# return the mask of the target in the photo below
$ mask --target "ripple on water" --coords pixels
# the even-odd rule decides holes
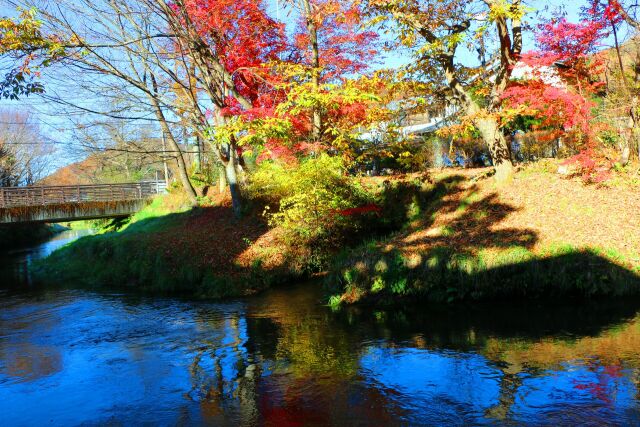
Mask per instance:
[[[586,308],[545,308],[533,313],[528,309],[435,309],[424,307],[369,311],[361,308],[334,312],[321,305],[309,286],[287,290],[283,288],[252,299],[217,303],[71,291],[0,291],[0,412],[6,425],[75,425],[85,423],[142,424],[289,425],[303,421],[315,425],[497,425],[568,425],[640,425],[640,304],[617,307],[590,306],[588,317],[583,313]]]

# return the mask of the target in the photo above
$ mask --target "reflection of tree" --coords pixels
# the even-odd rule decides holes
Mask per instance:
[[[29,343],[24,342],[20,343],[11,343],[10,347],[0,346],[0,368],[3,373],[9,377],[14,378],[19,382],[25,382],[34,381],[59,372],[62,370],[62,358],[60,352],[55,347],[39,346]]]
[[[614,382],[607,382],[620,366],[633,367],[633,382],[637,389],[640,385],[640,316],[636,315],[638,307],[635,302],[610,304],[600,301],[594,304],[586,303],[572,306],[528,305],[522,308],[517,304],[503,307],[499,304],[464,306],[452,306],[442,310],[438,306],[422,305],[414,310],[409,307],[371,313],[365,308],[355,307],[342,311],[343,322],[357,325],[360,334],[371,340],[378,339],[390,345],[437,351],[445,349],[467,352],[478,352],[491,361],[493,367],[500,371],[500,395],[485,413],[486,418],[507,420],[527,378],[538,375],[545,370],[563,370],[565,362],[594,360],[599,382],[591,391],[606,389]],[[624,370],[624,376],[628,377],[628,371]],[[636,314],[633,320],[627,320]]]
[[[35,344],[38,335],[48,333],[55,330],[59,325],[61,318],[55,315],[22,317],[13,313],[10,305],[8,311],[1,313],[5,316],[0,316],[0,331],[19,331],[14,342],[10,335],[0,339],[0,372],[19,382],[25,382],[34,381],[59,372],[63,369],[62,357],[59,347]],[[16,307],[19,313],[20,308]]]
[[[595,358],[605,365],[616,365],[622,360],[631,366],[640,368],[640,315],[631,321],[594,337],[584,337],[573,340],[557,338],[550,338],[529,342],[521,340],[488,338],[484,351],[485,355],[491,359],[501,361],[506,360],[515,363],[544,368],[560,367],[563,362],[575,360],[583,360]]]
[[[304,378],[310,375],[318,375],[329,374],[347,380],[353,377],[357,371],[358,354],[354,354],[349,338],[343,331],[329,330],[327,323],[321,320],[312,318],[299,319],[296,324],[283,325],[281,338],[278,342],[276,358],[280,361],[287,361],[295,377]]]
[[[234,414],[233,419],[239,419],[241,425],[252,425],[258,417],[256,383],[260,377],[260,366],[250,363],[248,355],[244,350],[246,332],[241,320],[245,314],[239,312],[235,312],[223,318],[209,318],[203,315],[199,321],[200,326],[209,331],[209,338],[198,342],[199,347],[191,364],[189,370],[192,380],[192,389],[186,396],[199,403],[202,417],[210,422],[218,423]]]
[[[337,318],[318,304],[317,295],[306,290],[302,292],[273,292],[265,296],[261,302],[252,308],[251,315],[259,318],[268,317],[276,326],[275,343],[263,343],[262,347],[273,345],[274,357],[279,367],[285,368],[296,377],[301,378],[327,374],[347,380],[356,374],[359,355],[355,350],[360,335],[352,328],[345,327]],[[250,337],[250,341],[265,339],[262,337]]]
[[[501,391],[498,404],[487,411],[486,416],[500,420],[505,420],[514,403],[519,388],[522,384],[522,374],[525,363],[527,368],[550,369],[563,369],[562,364],[573,361],[589,361],[588,368],[596,374],[599,381],[585,384],[576,384],[576,389],[589,391],[595,399],[610,404],[610,398],[607,393],[612,378],[622,376],[622,363],[633,367],[631,379],[636,388],[637,399],[640,399],[640,315],[632,321],[604,332],[598,336],[578,338],[574,340],[549,338],[536,341],[529,341],[491,338],[487,340],[484,353],[499,365],[503,374],[501,381]]]
[[[497,404],[487,410],[485,415],[490,418],[501,420],[506,420],[516,400],[517,393],[523,381],[521,375],[522,367],[516,365],[502,364],[501,369],[502,373],[502,377],[500,381],[500,393]]]
[[[223,316],[202,315],[199,323],[207,338],[199,343],[191,367],[193,390],[188,395],[199,403],[203,419],[216,424],[231,420],[240,424],[293,422],[302,418],[323,424],[359,419],[396,419],[404,411],[401,398],[397,403],[393,396],[397,391],[364,384],[357,380],[362,373],[363,341],[380,342],[387,346],[411,347],[432,350],[452,348],[463,352],[476,351],[486,356],[501,373],[499,396],[484,414],[489,420],[508,420],[525,381],[534,370],[563,369],[562,362],[594,359],[598,380],[593,389],[596,393],[598,384],[605,388],[610,373],[606,367],[627,366],[635,368],[633,382],[638,388],[640,376],[640,316],[624,324],[629,312],[607,309],[590,311],[586,319],[578,316],[559,324],[573,312],[546,310],[539,312],[512,310],[501,314],[494,304],[485,316],[447,308],[445,313],[430,310],[423,306],[415,311],[394,309],[372,312],[361,307],[334,313],[320,306],[314,295],[306,288],[300,293],[290,289],[270,292]],[[585,381],[579,387],[589,387]]]

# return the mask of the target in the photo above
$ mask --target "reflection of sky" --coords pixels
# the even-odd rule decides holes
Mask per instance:
[[[360,360],[361,372],[365,382],[381,389],[393,403],[405,411],[406,421],[412,424],[426,422],[430,424],[465,424],[491,423],[491,419],[485,414],[500,403],[500,388],[501,372],[480,355],[471,353],[454,353],[414,349],[380,348],[368,348]],[[619,424],[640,424],[640,406],[636,397],[637,390],[631,380],[632,372],[623,370],[613,372],[601,367],[590,370],[583,366],[567,366],[561,370],[544,372],[535,376],[526,373],[518,374],[522,382],[517,388],[514,404],[510,407],[509,418],[520,423],[541,423],[545,425],[570,420],[577,422],[596,423],[605,420]]]
[[[632,372],[625,370],[618,372],[608,372],[602,367],[590,369],[584,366],[567,365],[563,370],[545,372],[539,376],[526,378],[520,387],[513,409],[515,420],[535,419],[544,424],[552,423],[570,414],[574,421],[586,423],[604,419],[616,424],[629,424],[630,420],[636,420],[631,424],[640,425],[640,408],[636,396],[636,388],[630,379]]]
[[[390,398],[407,410],[410,417],[409,422],[414,423],[427,419],[431,422],[464,423],[480,421],[484,412],[496,403],[499,396],[500,373],[487,362],[482,356],[475,354],[436,352],[412,349],[369,348],[360,360],[362,375],[374,384],[387,390]]]
[[[48,308],[46,304],[32,306],[3,308],[3,319],[18,319],[15,323],[0,323],[0,361],[26,342],[45,348],[48,353],[55,353],[62,362],[59,370],[31,376],[28,382],[14,376],[0,365],[0,425],[39,425],[43,423],[58,425],[72,425],[84,422],[105,422],[116,420],[125,424],[152,423],[171,426],[179,422],[202,422],[200,403],[203,397],[193,390],[199,383],[192,375],[190,367],[198,353],[206,354],[204,360],[219,356],[226,390],[236,380],[239,370],[239,355],[231,347],[245,339],[233,326],[230,318],[214,319],[208,329],[194,322],[193,312],[185,309],[189,306],[128,306],[113,300],[79,298],[72,302],[62,301]],[[202,362],[203,383],[210,382],[215,375],[213,367]],[[28,327],[20,327],[23,319],[31,321]],[[31,352],[27,357],[38,358],[38,354]],[[242,320],[238,326],[244,328]]]

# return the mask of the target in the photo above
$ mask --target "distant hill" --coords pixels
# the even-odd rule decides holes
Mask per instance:
[[[98,178],[97,175],[101,168],[98,160],[94,157],[90,157],[84,160],[74,163],[59,169],[50,175],[39,181],[37,185],[45,185],[49,186],[64,185],[78,185],[93,184],[98,182]]]

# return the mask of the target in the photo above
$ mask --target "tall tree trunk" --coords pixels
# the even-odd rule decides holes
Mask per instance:
[[[636,97],[633,97],[632,105],[629,110],[630,132],[629,138],[622,138],[620,159],[619,163],[625,167],[628,163],[630,158],[631,146],[631,140],[635,137],[637,125],[636,120],[635,113],[637,102]],[[612,32],[614,36],[615,50],[617,56],[620,73],[620,77],[623,87],[625,96],[630,96],[629,88],[625,74],[624,65],[620,49],[617,31],[615,23],[611,21]]]
[[[196,134],[196,145],[195,162],[196,172],[200,173],[201,171],[202,173],[202,162],[203,156],[201,147],[201,143],[200,136]]]
[[[622,153],[620,162],[623,166],[628,164],[633,149],[637,150],[636,153],[640,159],[640,117],[638,116],[639,100],[638,96],[633,96],[629,114],[630,136],[628,141],[626,141],[626,145],[622,147]]]
[[[467,115],[472,118],[474,124],[480,132],[483,140],[487,146],[495,169],[495,180],[500,185],[508,183],[512,178],[514,171],[510,148],[496,118],[489,114],[478,104],[456,76],[456,72],[453,51],[451,53],[442,57],[441,62],[445,71],[445,77],[456,99],[460,101]],[[505,72],[499,73],[497,78],[502,82],[498,85],[497,81],[492,95],[494,107],[497,106],[497,100],[506,85],[503,81],[509,78],[509,72]],[[497,86],[504,87],[499,90]],[[502,67],[507,67],[508,64]]]
[[[162,148],[163,152],[162,157],[163,161],[164,177],[166,188],[169,189],[170,183],[169,173],[169,169],[167,161],[166,144],[166,136],[163,130],[162,135]]]
[[[169,134],[168,137],[169,144],[176,153],[177,168],[181,183],[188,198],[192,205],[197,205],[197,194],[189,178],[187,166],[181,149],[172,134]]]
[[[157,116],[161,124],[162,129],[169,143],[170,148],[174,151],[177,164],[178,173],[181,183],[188,198],[192,205],[197,205],[197,194],[191,183],[190,179],[189,179],[187,166],[181,149],[167,125],[164,116],[161,112]]]
[[[175,153],[178,169],[178,173],[185,192],[189,200],[193,206],[197,206],[197,194],[189,179],[187,166],[183,154],[182,150],[176,140],[168,125],[163,111],[157,98],[158,90],[157,82],[154,75],[150,73],[150,77],[152,82],[153,93],[149,93],[147,94],[150,101],[154,108],[156,117],[161,126],[161,129],[166,139],[168,139],[169,145]]]
[[[234,143],[228,144],[228,153],[227,160],[225,165],[226,177],[230,191],[232,200],[232,207],[234,216],[239,217],[241,216],[242,202],[241,190],[239,185],[237,173],[237,153],[235,145]]]
[[[238,219],[242,213],[242,205],[243,205],[241,188],[238,177],[238,170],[239,164],[236,141],[232,135],[229,143],[219,145],[214,143],[213,147],[220,163],[224,168],[226,180],[231,194],[233,214]],[[225,124],[226,118],[219,115],[219,110],[216,115],[216,124]]]
[[[312,73],[312,82],[314,93],[318,93],[320,89],[320,62],[319,53],[318,34],[316,25],[313,19],[313,13],[310,1],[308,0],[301,0],[306,20],[306,24],[309,36],[311,56],[311,64],[313,68]],[[312,136],[315,141],[320,140],[322,128],[322,118],[320,108],[316,106],[312,110],[313,120]]]

